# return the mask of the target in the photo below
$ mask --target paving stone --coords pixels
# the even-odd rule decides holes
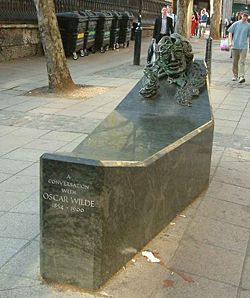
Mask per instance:
[[[32,114],[40,114],[51,115],[55,115],[62,109],[51,108],[47,108],[43,106],[42,107],[40,106],[31,110],[29,110],[29,113]]]
[[[29,298],[49,298],[47,297],[56,298],[94,298],[97,296],[90,294],[86,293],[82,293],[68,290],[63,291],[55,290],[44,285],[37,285],[39,286],[20,287],[20,288],[1,291],[1,298],[18,298],[22,297]],[[99,296],[101,297],[105,297],[105,295],[103,296]]]
[[[220,182],[213,180],[210,184],[206,194],[210,197],[227,201],[237,204],[248,206],[250,207],[249,195],[250,189],[237,186],[236,186],[226,183]]]
[[[87,134],[83,136],[74,141],[69,143],[66,145],[62,147],[58,150],[55,152],[71,152],[84,140],[87,136]]]
[[[0,244],[1,242],[0,249],[0,268],[15,254],[28,242],[27,240],[19,239],[8,238],[4,238],[0,236]],[[0,219],[1,221],[1,216]],[[0,271],[1,273],[1,269]]]
[[[191,274],[196,274],[200,276],[205,277],[217,281],[223,282],[232,285],[238,286],[240,282],[241,273],[244,259],[244,255],[239,252],[227,250],[226,249],[205,244],[195,240],[191,237],[188,239],[182,240],[180,245],[173,259],[170,263],[169,266],[174,268],[176,270],[187,272]]]
[[[16,127],[16,129],[12,132],[9,134],[12,136],[28,136],[34,138],[38,138],[48,133],[51,130],[43,130],[31,128]]]
[[[224,126],[215,126],[214,132],[217,133],[221,134],[232,135],[234,133],[235,129],[236,128]]]
[[[230,184],[237,186],[248,188],[249,186],[249,177],[244,175],[240,175],[240,170],[227,168],[222,167],[218,166],[214,175],[213,179],[219,182],[222,182]]]
[[[220,108],[215,112],[215,119],[221,119],[233,121],[239,121],[241,117],[242,113],[241,111],[229,110],[224,109]]]
[[[219,132],[214,132],[213,144],[218,147],[230,147],[232,143],[232,135],[227,133],[228,130],[225,128],[225,133]],[[222,132],[224,129],[223,127],[221,130]]]
[[[234,133],[234,134],[231,141],[230,147],[244,151],[250,151],[250,139],[249,135],[246,136],[242,135],[238,135]]]
[[[210,181],[212,181],[212,179],[216,170],[216,167],[212,166],[211,165],[210,172]]]
[[[245,109],[245,107],[235,105],[231,105],[222,103],[220,106],[220,108],[224,110],[224,109],[226,110],[239,111],[243,112]]]
[[[201,217],[206,217],[220,221],[243,227],[248,228],[250,228],[250,207],[239,205],[229,202],[221,200],[215,199],[206,195],[202,202],[201,203],[198,209],[198,212]]]
[[[135,262],[134,263],[130,262],[123,271],[119,271],[117,278],[112,278],[108,284],[106,284],[102,291],[108,294],[107,298],[108,297],[129,297],[133,298],[146,297],[154,297],[154,295],[157,291],[162,285],[162,283],[169,271],[167,268],[158,264],[153,264],[146,261],[146,258],[143,258],[141,255],[134,258]]]
[[[13,175],[11,174],[1,173],[0,171],[0,183],[6,180],[10,177]]]
[[[14,191],[18,189],[22,194],[22,192],[26,193],[31,194],[38,189],[39,182],[37,178],[38,177],[29,177],[29,179],[27,179],[27,177],[18,174],[11,177],[0,184],[0,190],[9,191]]]
[[[29,287],[36,286],[40,284],[41,283],[40,281],[28,278],[24,278],[24,277],[6,274],[0,273],[0,292],[4,291],[5,290],[15,289]]]
[[[78,104],[79,102],[79,100],[74,100],[76,101],[72,100],[68,101],[66,98],[65,100],[59,99],[53,99],[53,101],[47,101],[49,102],[45,105],[43,106],[46,108],[62,109],[72,106],[74,106],[74,104]]]
[[[102,120],[106,118],[108,114],[107,112],[99,111],[100,112],[95,111],[94,112],[90,112],[85,115],[84,114],[85,119],[95,119]]]
[[[238,124],[238,122],[237,121],[225,120],[220,119],[216,119],[215,122],[215,128],[216,126],[227,127],[236,128]]]
[[[63,146],[66,145],[67,142],[66,141],[50,140],[41,139],[37,139],[23,146],[23,148],[28,149],[43,150],[47,151],[45,150],[53,151],[57,150]]]
[[[237,292],[237,287],[224,283],[218,282],[213,280],[198,276],[190,274],[185,273],[185,275],[191,277],[195,281],[189,283],[183,280],[182,278],[175,274],[173,275],[168,274],[166,277],[167,281],[171,280],[174,281],[173,287],[168,287],[163,284],[153,295],[148,297],[157,298],[185,298],[192,298],[196,297],[203,298],[220,298],[224,297],[231,298],[236,298]]]
[[[250,162],[250,152],[242,150],[238,150],[233,148],[226,148],[226,149],[223,155],[223,160],[227,161],[236,162],[234,161],[239,161],[246,162],[244,161]]]
[[[26,176],[37,177],[39,180],[38,176],[39,178],[40,173],[39,162],[35,162],[37,163],[34,163],[30,166],[26,168],[20,172],[18,173],[21,175]]]
[[[40,106],[41,104],[40,102],[36,102],[32,101],[33,102],[27,101],[16,105],[14,105],[10,107],[6,108],[6,110],[10,111],[14,111],[27,112],[36,108]]]
[[[250,125],[250,119],[242,118],[239,123],[238,126],[238,128],[245,129],[249,129]]]
[[[4,158],[0,158],[0,172],[8,174],[15,174],[32,165],[33,163],[34,162],[25,161],[13,160]]]
[[[0,155],[3,155],[8,153],[22,146],[27,143],[31,142],[32,140],[32,138],[24,137],[14,137],[10,138],[10,137],[5,135],[5,136],[0,137],[1,146],[0,149]]]
[[[23,201],[19,204],[15,206],[15,207],[11,209],[11,212],[23,213],[32,214],[39,214],[39,194],[36,193],[36,196],[32,196],[27,199]]]
[[[25,115],[27,114],[23,112],[11,111],[3,110],[0,115],[0,124],[4,125],[17,126],[28,126],[29,124],[30,123],[36,119],[41,118],[41,116],[39,115]]]
[[[234,250],[239,252],[244,255],[247,247],[249,235],[249,229],[243,228],[236,226],[223,222],[209,218],[204,217],[197,214],[192,220],[187,229],[185,234],[184,239],[188,239],[191,238],[196,241],[206,244],[212,245],[230,250]]]
[[[248,100],[246,99],[239,100],[238,101],[237,96],[233,96],[233,95],[231,96],[226,98],[223,102],[223,104],[230,105],[237,105],[238,107],[245,108],[247,104]]]
[[[64,132],[52,131],[42,136],[41,139],[50,140],[65,141],[70,142],[68,141],[72,141],[82,136],[81,135],[80,133]]]
[[[39,248],[39,244],[37,241],[33,241],[29,243],[10,260],[1,268],[1,273],[3,273],[11,275],[18,275],[23,277],[27,277],[32,279],[36,279],[39,278],[39,255],[40,251]]]
[[[246,290],[242,289],[239,291],[239,296],[236,297],[238,298],[249,298],[250,296],[250,290]]]
[[[250,129],[246,129],[236,128],[234,134],[237,135],[241,136],[245,136],[249,138],[250,138],[249,135],[250,137]]]
[[[14,127],[2,125],[0,125],[0,136],[3,136],[8,134],[18,129],[18,127]]]
[[[243,267],[242,278],[241,283],[241,287],[245,289],[249,290],[249,294],[250,292],[250,256],[248,256],[250,255],[246,256]]]
[[[0,202],[0,211],[8,211],[12,208],[19,204],[21,202],[28,198],[29,194],[28,194],[24,192],[20,193],[21,192],[13,192],[5,191],[1,191]]]
[[[0,237],[9,237],[30,240],[32,239],[39,234],[39,217],[36,215],[27,214],[11,213],[7,213],[0,217]]]
[[[19,160],[27,161],[38,162],[42,154],[46,153],[44,152],[46,151],[42,150],[28,149],[24,148],[20,148],[2,156],[5,158]],[[49,150],[46,152],[50,152]]]
[[[69,107],[61,110],[57,112],[57,115],[68,116],[74,115],[74,117],[77,117],[82,116],[87,113],[94,110],[95,108],[96,107],[86,105],[85,103],[80,104],[79,102],[79,104],[72,106],[74,107]]]
[[[88,121],[84,121],[84,118],[81,118],[81,122],[79,124],[79,121],[74,123],[75,122],[69,123],[67,127],[58,127],[57,131],[64,131],[75,132],[79,132],[84,134],[88,134],[94,130],[101,121],[102,120],[97,119],[97,120]]]
[[[242,119],[245,119],[243,118],[249,119],[250,117],[250,111],[249,106],[247,106],[242,115]]]
[[[241,172],[241,176],[246,176],[247,174],[250,170],[250,152],[244,151],[245,150],[240,150],[229,148],[231,149],[226,149],[223,153],[222,157],[219,163],[219,166],[229,170],[233,170],[236,171]]]

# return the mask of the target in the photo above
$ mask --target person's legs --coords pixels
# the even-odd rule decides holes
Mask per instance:
[[[201,38],[201,32],[202,28],[200,23],[198,29],[198,37]]]
[[[232,54],[233,62],[232,71],[234,76],[233,81],[235,77],[235,81],[238,77],[238,67],[240,56],[240,50],[238,49],[232,49],[231,52],[232,50]]]
[[[203,24],[202,27],[201,37],[204,38],[205,30],[206,28]]]
[[[247,49],[242,49],[241,51],[240,49],[239,60],[239,75],[240,79],[242,76],[244,79],[245,73],[245,66],[247,55]]]
[[[195,32],[196,36],[199,36],[199,23],[197,23],[196,26]]]

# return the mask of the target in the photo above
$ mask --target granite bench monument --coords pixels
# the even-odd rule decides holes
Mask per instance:
[[[82,288],[97,289],[124,265],[154,237],[180,212],[208,187],[213,136],[213,120],[206,81],[206,68],[203,61],[194,61],[190,42],[178,34],[173,34],[169,37],[164,37],[159,43],[155,62],[146,66],[144,76],[115,109],[87,138],[70,153],[60,154],[44,154],[41,158],[41,192],[40,196],[41,226],[41,270],[41,275],[46,281],[74,285]]]

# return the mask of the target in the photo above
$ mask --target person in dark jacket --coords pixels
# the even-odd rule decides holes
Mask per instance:
[[[153,37],[156,41],[157,44],[163,36],[170,36],[174,31],[173,23],[173,19],[172,18],[167,16],[167,8],[168,7],[164,6],[161,11],[162,15],[156,18],[154,28]]]

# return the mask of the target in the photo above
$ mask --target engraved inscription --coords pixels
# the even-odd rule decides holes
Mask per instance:
[[[70,181],[63,180],[51,178],[47,180],[48,184],[61,187],[60,189],[61,193],[59,194],[44,192],[42,195],[42,199],[46,201],[50,201],[52,208],[68,212],[77,213],[84,213],[86,210],[86,208],[95,208],[95,201],[84,197],[84,193],[88,192],[90,190],[90,186],[86,184],[82,183],[77,183]],[[73,178],[69,175],[67,175],[66,178],[71,180]]]
[[[53,179],[49,179],[48,182],[49,184],[56,185],[60,185],[60,186],[76,188],[81,189],[89,190],[89,185],[77,183],[69,182],[69,181]]]

